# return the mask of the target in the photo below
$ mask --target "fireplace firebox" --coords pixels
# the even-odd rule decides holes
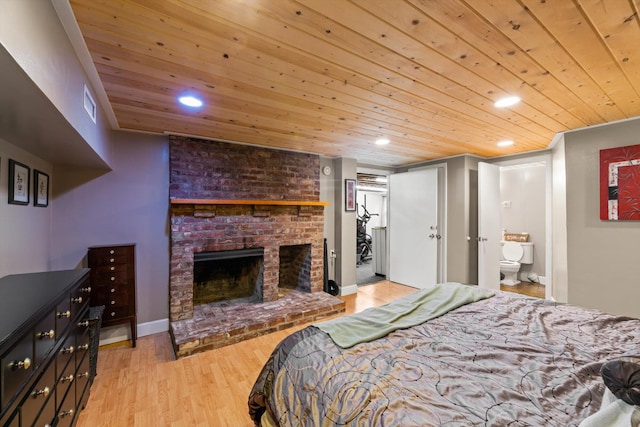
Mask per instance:
[[[197,305],[227,301],[243,300],[255,302],[262,302],[262,295],[264,264],[264,248],[259,248],[221,251],[203,252],[194,253],[194,275],[193,304]]]

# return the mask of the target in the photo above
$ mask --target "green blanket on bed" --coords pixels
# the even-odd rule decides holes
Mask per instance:
[[[430,288],[420,290],[379,307],[370,308],[355,314],[315,324],[313,325],[330,335],[333,341],[342,348],[349,348],[359,343],[371,341],[384,336],[398,329],[402,329],[417,325],[440,316],[460,306],[474,302],[494,296],[494,292],[476,287],[454,283],[445,283],[436,285]]]

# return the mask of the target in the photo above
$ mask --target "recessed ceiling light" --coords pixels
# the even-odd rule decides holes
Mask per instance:
[[[193,96],[182,96],[178,98],[179,102],[184,105],[190,107],[199,107],[203,105],[203,101]]]
[[[504,108],[512,106],[520,102],[521,98],[517,96],[511,96],[500,99],[493,104],[497,108]]]
[[[390,140],[385,138],[379,138],[381,139],[377,139],[375,142],[376,145],[386,145],[390,143]]]
[[[497,143],[497,145],[501,147],[505,147],[514,145],[514,141],[510,140],[505,140]]]

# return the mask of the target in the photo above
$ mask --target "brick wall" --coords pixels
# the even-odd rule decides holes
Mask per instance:
[[[290,152],[243,145],[170,136],[170,198],[233,199],[286,200],[318,201],[320,196],[320,181],[319,177],[320,161],[317,155]]]
[[[278,296],[280,246],[311,245],[310,292],[320,292],[323,287],[323,234],[324,208],[320,206],[281,206],[173,204],[171,210],[170,318],[171,322],[193,317],[193,256],[194,252],[244,249],[249,248],[264,248],[264,262],[262,299],[266,302],[276,300]],[[171,136],[170,143],[170,198],[285,200],[319,201],[319,156]]]

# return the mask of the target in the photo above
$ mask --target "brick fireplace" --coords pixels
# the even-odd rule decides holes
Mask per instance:
[[[170,331],[178,357],[230,344],[266,333],[308,322],[344,311],[344,301],[323,292],[323,246],[324,204],[319,201],[319,157],[312,155],[172,136],[170,142],[171,252],[170,277]],[[245,250],[262,253],[257,293],[259,298],[224,299],[217,302],[194,305],[194,259],[205,253],[231,253]]]

